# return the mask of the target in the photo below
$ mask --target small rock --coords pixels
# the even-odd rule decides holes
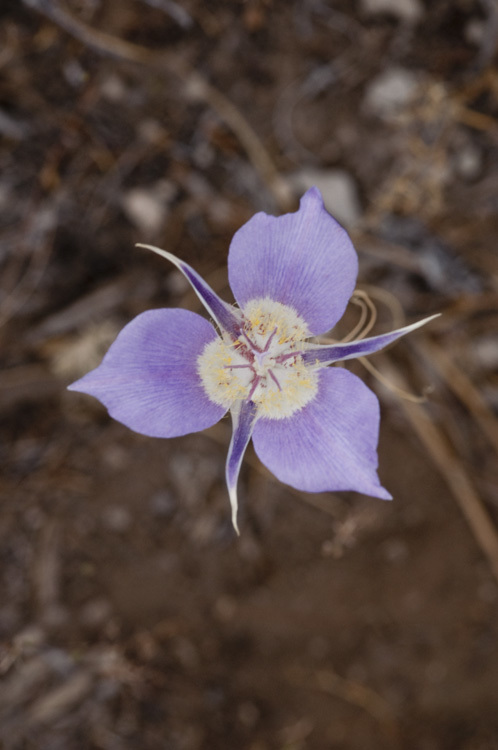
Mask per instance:
[[[482,170],[482,155],[480,150],[474,144],[469,142],[454,155],[454,166],[457,173],[465,179],[471,180],[478,177]]]
[[[87,73],[81,65],[79,61],[75,59],[71,59],[63,65],[62,69],[64,76],[69,84],[74,87],[78,88],[85,83],[88,77]]]
[[[169,212],[169,204],[175,192],[170,182],[166,180],[160,180],[150,186],[133,188],[126,193],[123,199],[123,208],[130,221],[147,237],[151,237],[158,233],[165,221]]]
[[[484,398],[488,404],[493,410],[498,411],[498,387],[491,385],[485,385],[482,389],[482,394]]]
[[[126,95],[126,86],[123,80],[117,74],[111,74],[102,81],[100,91],[102,96],[112,102],[122,102]]]
[[[195,670],[199,663],[199,653],[195,644],[187,638],[179,635],[172,643],[174,654],[182,666],[188,670]]]
[[[399,20],[408,24],[415,24],[420,20],[423,15],[424,10],[423,6],[419,0],[362,0],[362,10],[367,14],[374,15],[382,13],[386,13],[399,18]]]
[[[117,444],[111,443],[104,448],[101,454],[103,461],[107,467],[115,471],[122,471],[129,462],[129,453],[121,446]]]
[[[44,630],[37,624],[29,625],[26,628],[15,635],[14,640],[15,649],[25,657],[26,656],[36,653],[45,642],[46,634]]]
[[[153,515],[162,518],[169,518],[174,513],[176,506],[172,493],[167,491],[159,491],[152,495],[149,501],[150,510]]]
[[[11,193],[6,183],[0,183],[0,210],[6,210],[9,204],[9,200],[11,196]],[[0,110],[0,133],[1,131],[1,123],[2,113]]]
[[[132,523],[132,518],[127,509],[121,506],[113,505],[105,508],[102,514],[103,523],[109,530],[118,533],[122,533],[128,530]]]
[[[390,539],[385,542],[383,549],[384,556],[387,561],[391,563],[401,563],[406,560],[409,555],[408,548],[404,541],[397,539]]]
[[[191,288],[188,281],[180,271],[173,270],[164,278],[164,287],[168,293],[174,296],[179,296],[187,293]]]
[[[92,629],[97,628],[105,623],[110,618],[112,609],[109,601],[103,598],[96,598],[88,601],[83,607],[80,612],[80,621],[84,627]]]
[[[49,353],[49,361],[50,369],[57,375],[68,379],[79,377],[100,364],[103,356],[120,331],[116,323],[108,318],[97,324],[91,323],[80,333],[68,340],[60,347]]]
[[[57,630],[64,627],[67,623],[69,618],[69,611],[61,605],[57,604],[52,604],[46,607],[41,618],[43,625],[52,630]]]
[[[473,342],[472,346],[473,356],[474,360],[482,367],[486,370],[498,369],[498,341],[495,334],[491,334],[489,335],[483,336]]]
[[[68,652],[61,648],[52,647],[43,651],[43,660],[50,668],[54,672],[59,675],[68,675],[72,670],[74,666],[74,660]]]
[[[2,109],[0,109],[0,135],[13,140],[22,140],[30,134],[32,128],[25,122],[13,117]],[[2,186],[2,191],[7,190],[6,186]]]
[[[485,25],[485,20],[474,18],[469,20],[464,29],[464,36],[467,42],[477,45],[478,47],[482,42],[486,26]]]
[[[235,616],[237,609],[237,601],[228,595],[221,595],[215,602],[213,610],[215,618],[222,622],[230,622]]]
[[[392,67],[385,70],[373,79],[368,87],[365,95],[364,104],[366,111],[387,120],[391,119],[404,107],[409,103],[420,83],[420,77],[412,71],[399,67]]]
[[[199,168],[205,170],[213,164],[216,158],[216,151],[210,143],[204,141],[197,144],[194,149],[192,155],[192,159],[195,165]]]
[[[151,118],[146,118],[140,120],[137,124],[137,134],[139,139],[144,142],[149,144],[158,145],[164,142],[167,137],[167,132],[158,120]]]
[[[250,729],[256,725],[260,718],[260,712],[257,706],[252,702],[248,701],[244,701],[237,706],[237,717],[244,726]]]
[[[291,185],[301,193],[314,186],[318,188],[322,195],[326,209],[341,223],[350,228],[357,224],[361,216],[362,211],[355,182],[349,173],[340,169],[323,170],[309,169],[303,169],[290,177]]]

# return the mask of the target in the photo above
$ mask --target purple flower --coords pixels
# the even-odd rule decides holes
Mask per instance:
[[[237,480],[242,459],[251,437],[260,460],[282,481],[298,489],[310,492],[353,490],[384,499],[392,499],[377,478],[378,455],[379,407],[377,398],[361,380],[345,369],[326,367],[332,363],[373,353],[427,322],[431,317],[393,332],[349,343],[322,346],[308,340],[330,330],[342,316],[356,283],[357,255],[346,232],[325,210],[319,191],[314,187],[303,196],[298,212],[276,218],[259,212],[235,234],[230,247],[228,262],[229,281],[238,306],[227,305],[190,266],[163,250],[145,245],[172,262],[188,279],[216,326],[198,315],[183,309],[157,309],[140,314],[124,328],[105,356],[102,364],[69,387],[96,397],[107,407],[110,415],[133,430],[152,437],[174,437],[209,428],[230,411],[234,430],[227,457],[226,474],[234,527],[237,531]]]

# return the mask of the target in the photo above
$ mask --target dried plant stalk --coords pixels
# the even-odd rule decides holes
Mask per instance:
[[[25,4],[41,13],[87,46],[101,53],[154,69],[163,74],[174,75],[183,81],[187,95],[193,99],[205,102],[235,134],[246,153],[255,170],[266,185],[280,209],[286,211],[290,210],[294,203],[292,192],[287,182],[280,175],[270,155],[261,140],[242,113],[226,96],[207,81],[204,77],[194,70],[179,56],[172,51],[156,52],[140,45],[129,42],[92,28],[69,13],[54,0],[24,0]]]
[[[425,340],[413,344],[418,354],[431,364],[454,393],[468,409],[498,455],[498,422],[485,400],[468,377],[454,362],[444,349],[429,341]]]
[[[484,506],[459,458],[454,453],[443,432],[433,421],[425,409],[406,400],[401,400],[400,405],[430,457],[444,478],[467,521],[480,547],[487,558],[494,576],[498,582],[498,535],[492,520]],[[382,373],[399,388],[406,390],[408,385],[400,371],[391,365],[386,356],[379,357]]]

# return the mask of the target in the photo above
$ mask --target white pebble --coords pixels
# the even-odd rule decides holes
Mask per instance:
[[[408,24],[415,24],[420,20],[423,14],[423,6],[419,0],[362,0],[362,10],[369,15],[374,15],[382,13],[387,13],[398,18],[402,21]]]
[[[301,193],[316,185],[322,195],[326,209],[341,223],[350,228],[357,224],[361,216],[362,211],[355,181],[349,173],[340,169],[321,170],[313,169],[303,169],[290,177],[291,184]]]

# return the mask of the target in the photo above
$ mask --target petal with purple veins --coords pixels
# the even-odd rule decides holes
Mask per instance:
[[[341,343],[330,345],[319,345],[310,344],[302,354],[303,362],[307,364],[319,364],[323,366],[336,362],[368,355],[377,352],[395,341],[399,338],[421,327],[440,315],[436,314],[404,327],[388,333],[342,344]]]
[[[278,479],[300,490],[311,492],[352,490],[383,499],[391,499],[390,495],[380,484],[377,474],[378,459],[377,452],[380,413],[378,401],[374,393],[357,377],[344,369],[332,368],[319,371],[319,386],[317,396],[300,411],[286,419],[273,420],[262,418],[257,421],[253,433],[254,447],[259,458]]]
[[[240,467],[256,421],[257,407],[251,400],[238,402],[231,408],[233,431],[227,457],[226,468],[226,479],[232,511],[232,523],[238,535],[239,533],[237,522],[238,501],[237,492],[237,484]]]
[[[153,437],[174,437],[206,429],[221,419],[227,409],[209,400],[203,388],[197,370],[197,359],[207,344],[217,337],[216,330],[208,321],[192,312],[180,309],[159,309],[142,313],[128,324],[120,333],[108,351],[101,365],[71,385],[69,389],[89,394],[99,399],[107,408],[111,416],[134,431]]]
[[[178,268],[187,279],[206,310],[214,320],[218,326],[228,332],[236,339],[239,334],[240,324],[240,320],[235,311],[234,307],[223,301],[195,270],[190,266],[172,254],[166,251],[151,245],[138,243],[137,247],[148,249],[160,256],[165,258]]]
[[[313,187],[303,196],[298,212],[275,217],[260,213],[251,218],[234,236],[230,247],[228,265],[230,285],[237,301],[242,309],[250,300],[268,298],[291,307],[306,321],[311,334],[316,335],[329,331],[342,316],[355,286],[358,265],[356,252],[346,232],[326,211],[319,191]]]

